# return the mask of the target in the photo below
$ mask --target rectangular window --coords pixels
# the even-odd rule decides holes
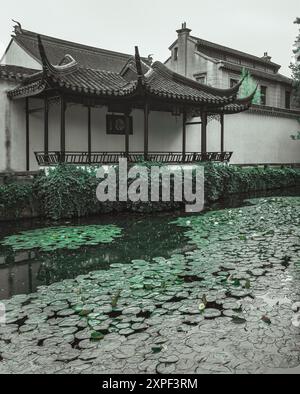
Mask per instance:
[[[174,51],[174,60],[177,61],[178,59],[178,48],[175,48]]]
[[[232,79],[231,77],[230,82],[230,88],[232,88],[237,85],[239,81],[236,79]]]
[[[125,115],[107,115],[106,120],[107,135],[126,135],[126,119]],[[133,132],[133,119],[134,118],[130,117],[130,133],[132,136]]]
[[[261,105],[267,105],[267,88],[266,86],[262,86],[260,87],[261,99]]]
[[[206,75],[200,75],[196,76],[197,83],[198,82],[202,84],[206,84]]]
[[[285,96],[285,108],[287,109],[291,109],[291,93],[290,91],[286,91]]]

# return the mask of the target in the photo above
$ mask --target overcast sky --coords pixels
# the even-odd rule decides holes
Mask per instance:
[[[20,0],[8,1],[0,0],[1,7],[0,20],[0,49],[1,55],[9,41],[13,26],[12,18],[20,21],[24,29],[33,31],[99,47],[127,53],[133,53],[134,45],[139,45],[142,55],[155,54],[155,60],[165,61],[169,54],[168,47],[176,38],[175,30],[185,21],[193,34],[202,38],[259,56],[268,51],[274,61],[282,65],[281,73],[289,74],[288,66],[291,60],[292,46],[297,34],[297,29],[293,22],[296,17],[300,15],[300,0],[253,0],[249,1],[231,0],[155,0],[53,0],[49,1],[35,0]]]

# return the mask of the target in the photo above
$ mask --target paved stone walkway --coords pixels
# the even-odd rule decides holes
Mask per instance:
[[[101,271],[41,288],[36,294],[16,296],[5,302],[7,310],[7,325],[0,327],[0,373],[93,373],[98,374],[163,373],[261,373],[300,368],[300,330],[299,326],[300,294],[300,198],[280,198],[254,201],[256,204],[239,209],[227,210],[179,220],[177,224],[185,227],[189,243],[195,245],[195,250],[184,255],[174,255],[169,259],[157,258],[150,262],[135,260],[131,265],[113,264],[109,271]]]

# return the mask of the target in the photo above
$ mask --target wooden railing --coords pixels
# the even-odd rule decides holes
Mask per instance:
[[[94,152],[90,153],[86,152],[54,152],[47,152],[49,153],[41,152],[34,152],[39,166],[54,166],[61,163],[81,165],[118,164],[120,158],[127,158],[130,163],[137,163],[145,161],[144,153],[140,152],[135,152],[129,153],[128,158],[125,152]],[[184,155],[178,152],[148,152],[147,161],[169,164],[206,162],[212,162],[229,163],[233,153],[229,152],[187,153]]]

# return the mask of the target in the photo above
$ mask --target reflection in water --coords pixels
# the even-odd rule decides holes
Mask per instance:
[[[96,247],[86,247],[75,251],[67,250],[56,251],[51,253],[33,252],[12,252],[10,248],[0,246],[0,299],[7,299],[16,294],[28,294],[36,291],[37,287],[41,285],[47,285],[68,279],[97,270],[106,270],[114,263],[130,264],[131,261],[140,259],[148,261],[157,256],[168,258],[173,254],[188,252],[192,247],[187,244],[183,228],[170,224],[178,215],[182,216],[182,213],[172,214],[159,214],[150,216],[127,214],[117,214],[113,216],[106,216],[68,222],[71,224],[78,225],[99,224],[115,224],[123,229],[123,237],[116,240],[111,244],[103,244]],[[237,207],[244,204],[244,200],[248,198],[281,195],[300,195],[300,190],[298,188],[284,191],[237,196],[233,196],[229,199],[214,205],[210,209],[221,209],[225,207]],[[0,224],[0,240],[4,237],[21,231],[53,226],[53,222],[46,223],[42,220],[34,220],[15,223]],[[54,225],[66,225],[66,221]]]
[[[66,279],[74,278],[79,275],[86,274],[92,271],[109,269],[110,264],[117,263],[129,264],[132,260],[139,259],[150,260],[156,256],[168,257],[175,253],[182,252],[186,243],[181,229],[169,224],[177,216],[168,214],[155,217],[124,215],[117,217],[94,218],[78,222],[76,224],[101,224],[113,223],[123,228],[123,237],[110,244],[103,244],[93,247],[84,247],[78,250],[59,250],[51,253],[39,252],[14,252],[8,247],[0,247],[0,299],[6,299],[16,294],[26,294],[34,292],[38,286],[51,284]],[[23,228],[18,227],[18,231],[10,223],[8,227],[0,229],[0,239],[6,235],[35,228],[46,227],[45,223],[34,221],[30,222],[23,222]]]

